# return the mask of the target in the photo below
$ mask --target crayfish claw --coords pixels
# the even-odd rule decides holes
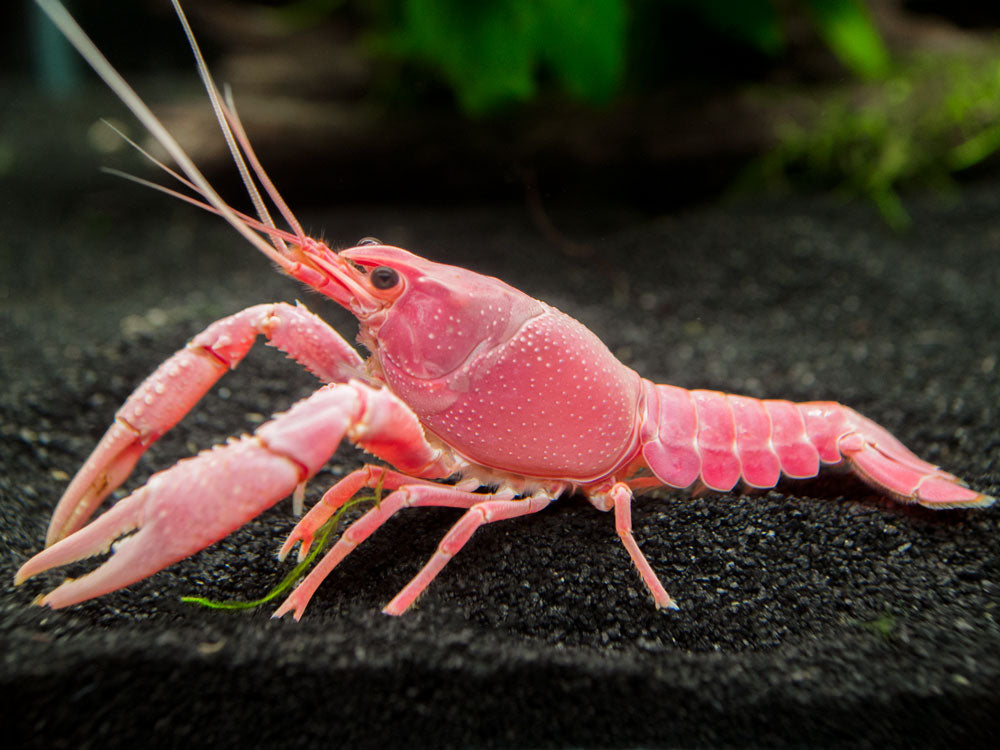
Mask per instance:
[[[46,546],[51,546],[83,527],[107,496],[124,482],[148,446],[142,442],[137,432],[124,423],[116,420],[107,431],[98,445],[68,486],[56,507],[49,525],[46,537]]]
[[[303,562],[307,556],[313,542],[315,533],[329,518],[333,512],[324,503],[320,502],[313,506],[305,516],[301,517],[284,542],[278,554],[278,561],[283,563],[289,554],[297,544],[299,545],[297,559],[299,563]]]
[[[16,584],[50,569],[112,550],[111,556],[91,573],[65,583],[43,598],[42,604],[55,608],[67,606],[128,586],[212,544],[282,498],[301,481],[299,465],[269,449],[255,437],[247,437],[226,446],[220,446],[183,461],[151,477],[149,482],[85,527],[50,546],[25,563],[16,575]]]
[[[297,562],[301,563],[305,558],[312,543],[313,537],[311,532],[304,532],[300,530],[303,518],[290,533],[278,553],[277,558],[279,562],[284,562],[297,544],[299,544],[297,558]]]
[[[107,552],[116,540],[138,528],[141,524],[144,501],[143,489],[120,502],[89,526],[56,542],[24,563],[15,575],[15,585],[19,585],[29,578],[54,568]],[[96,579],[88,582],[86,586],[82,585],[85,580],[92,578],[93,573],[73,581],[67,581],[40,601],[53,607],[52,601],[62,601],[67,589],[92,588],[92,584],[99,583]],[[119,584],[103,591],[93,593],[65,602],[72,603],[104,593],[126,584]],[[122,543],[118,543],[113,559],[120,555]]]

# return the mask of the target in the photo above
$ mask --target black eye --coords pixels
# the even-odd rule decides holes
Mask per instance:
[[[383,243],[375,237],[369,237],[371,236],[360,239],[355,246],[378,245],[382,245]]]
[[[394,287],[399,281],[399,274],[393,269],[386,266],[378,266],[371,271],[369,277],[373,286],[378,289],[385,290]]]

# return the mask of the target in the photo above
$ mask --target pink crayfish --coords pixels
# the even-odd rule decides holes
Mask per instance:
[[[177,0],[173,0],[219,122],[258,212],[257,219],[233,210],[216,193],[172,137],[55,0],[36,1],[176,161],[184,176],[156,162],[201,199],[159,188],[220,215],[286,273],[334,300],[358,317],[361,343],[372,353],[366,361],[339,334],[300,305],[260,304],[215,322],[160,366],[134,393],[59,501],[48,530],[47,548],[21,566],[15,581],[116,547],[99,568],[48,593],[39,602],[57,609],[125,587],[217,541],[305,484],[346,439],[396,468],[368,464],[339,480],[297,524],[278,554],[283,560],[298,543],[301,560],[319,528],[363,487],[387,491],[385,498],[353,523],[275,613],[300,617],[320,583],[341,560],[401,508],[442,505],[466,510],[419,573],[383,610],[390,615],[403,613],[481,525],[541,511],[564,492],[579,491],[599,510],[614,511],[616,530],[658,608],[676,607],[632,536],[630,507],[634,494],[666,486],[728,492],[739,483],[751,488],[773,488],[781,477],[814,478],[823,466],[842,465],[891,498],[932,508],[985,507],[995,500],[913,454],[883,428],[840,403],[769,400],[651,383],[623,364],[582,323],[496,279],[431,261],[369,238],[339,253],[306,236],[259,164],[230,98],[219,95]],[[179,462],[87,524],[105,497],[123,483],[144,451],[184,416],[224,373],[242,360],[259,334],[325,382],[319,390],[246,436]],[[258,182],[292,230],[278,230],[267,210]]]

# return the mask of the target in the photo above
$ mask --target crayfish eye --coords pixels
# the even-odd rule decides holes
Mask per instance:
[[[392,288],[399,282],[399,274],[393,269],[386,266],[378,266],[371,271],[369,277],[372,284],[376,289],[385,290]]]
[[[357,242],[356,246],[377,245],[382,245],[383,243],[375,237],[368,236],[361,239]]]

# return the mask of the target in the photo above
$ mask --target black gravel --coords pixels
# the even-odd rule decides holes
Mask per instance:
[[[234,615],[179,603],[182,594],[253,599],[283,575],[273,556],[295,520],[285,502],[219,544],[125,591],[56,613],[30,604],[62,579],[62,570],[13,588],[15,568],[39,549],[54,502],[132,388],[161,360],[213,319],[260,301],[301,298],[353,337],[351,320],[315,295],[282,279],[223,225],[155,195],[100,181],[81,191],[47,193],[25,182],[4,187],[0,238],[0,421],[0,586],[0,715],[4,736],[25,747],[186,746],[190,743],[255,747],[458,747],[995,746],[1000,734],[1000,510],[933,512],[887,502],[850,477],[835,475],[751,496],[665,494],[636,503],[634,526],[643,550],[681,606],[678,612],[655,611],[614,532],[613,518],[567,497],[544,513],[482,529],[406,617],[389,619],[379,610],[422,564],[458,513],[435,509],[404,512],[359,549],[319,590],[302,622],[270,620],[270,608]],[[915,229],[901,237],[888,231],[870,209],[829,198],[761,199],[655,217],[605,207],[551,212],[574,246],[545,240],[520,206],[313,208],[305,221],[346,245],[369,233],[429,256],[494,274],[576,316],[596,331],[622,359],[653,380],[764,396],[843,400],[884,424],[918,452],[987,492],[1000,493],[1000,260],[1000,186],[968,186],[959,201],[911,198]],[[141,462],[130,487],[189,453],[249,429],[317,385],[283,357],[262,346]],[[362,458],[349,445],[311,485],[310,500]]]

